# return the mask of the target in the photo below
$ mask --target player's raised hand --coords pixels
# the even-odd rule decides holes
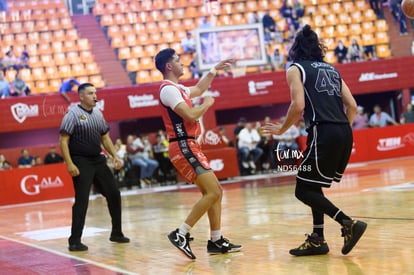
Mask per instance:
[[[230,69],[230,67],[236,63],[236,59],[226,59],[224,60],[223,60],[217,64],[214,68],[217,70]]]

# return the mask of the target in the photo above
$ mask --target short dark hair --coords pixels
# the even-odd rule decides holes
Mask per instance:
[[[302,60],[308,60],[323,61],[327,47],[321,43],[316,32],[311,29],[310,25],[305,25],[296,35],[294,42],[292,46],[289,51],[289,55],[290,59],[294,62]]]
[[[91,83],[83,83],[79,85],[78,89],[78,93],[83,92],[86,88],[90,87],[94,87],[95,86]]]
[[[163,74],[165,73],[165,65],[172,60],[173,57],[176,52],[174,49],[170,48],[166,48],[157,53],[157,54],[155,57],[155,64],[157,69]]]

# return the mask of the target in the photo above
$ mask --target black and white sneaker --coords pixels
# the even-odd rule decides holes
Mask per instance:
[[[168,235],[168,238],[172,244],[176,247],[182,252],[189,258],[192,259],[196,259],[196,257],[193,253],[190,247],[190,241],[193,241],[193,238],[191,238],[189,233],[188,233],[184,236],[185,235],[179,233],[179,229],[177,229],[173,231]]]
[[[226,253],[237,252],[241,250],[242,249],[242,245],[236,245],[229,242],[230,241],[222,237],[220,239],[215,242],[208,240],[207,248],[207,252],[210,254],[221,254]]]

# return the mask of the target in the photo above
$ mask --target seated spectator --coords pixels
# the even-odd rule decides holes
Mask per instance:
[[[64,162],[64,160],[62,156],[56,152],[56,148],[55,146],[51,146],[48,153],[46,155],[44,159],[44,164],[49,164],[60,163]]]
[[[413,105],[411,104],[407,104],[406,110],[401,116],[401,124],[412,123],[414,123],[414,114]]]
[[[363,55],[364,59],[369,60],[377,60],[375,49],[374,45],[367,45],[363,46]]]
[[[240,117],[236,126],[233,132],[234,132],[234,136],[237,137],[239,134],[241,130],[245,128],[246,124],[247,123],[246,118],[242,117]]]
[[[351,61],[352,62],[361,61],[362,57],[362,53],[361,48],[358,43],[356,39],[354,38],[353,37],[351,46],[349,48],[349,58]]]
[[[24,148],[21,152],[21,155],[18,160],[18,167],[21,168],[28,168],[34,165],[35,165],[35,161],[34,157],[30,155],[28,150]]]
[[[6,53],[2,60],[4,71],[8,70],[9,69],[13,69],[18,70],[19,68],[17,64],[17,59],[14,53],[14,51],[12,45],[9,50]]]
[[[5,77],[4,72],[2,71],[0,71],[0,98],[5,98],[10,96],[10,87],[9,83]]]
[[[153,174],[155,170],[158,166],[158,162],[150,157],[148,150],[148,143],[138,135],[129,135],[127,138],[127,147],[128,156],[131,161],[132,165],[140,167],[140,180],[142,185],[145,184],[150,185],[152,182]],[[151,145],[149,144],[149,145],[151,149]]]
[[[68,103],[71,103],[71,100],[67,94],[67,92],[71,92],[75,86],[79,86],[81,84],[75,79],[70,79],[63,81],[59,90],[59,92],[65,99]]]
[[[344,45],[342,40],[340,40],[339,39],[338,44],[334,50],[334,55],[335,55],[337,59],[337,63],[346,63],[347,61],[348,48]]]
[[[262,130],[262,126],[260,122],[257,122],[255,127],[260,136],[260,140],[257,146],[261,149],[263,153],[262,154],[259,159],[261,164],[261,167],[262,171],[267,171],[270,167],[270,157],[272,141],[271,136],[267,134],[264,134]],[[267,123],[271,123],[271,118],[268,116],[266,116],[263,121],[263,125],[266,125]]]
[[[260,19],[258,14],[257,11],[254,11],[248,14],[248,22],[249,24],[253,24],[260,23]]]
[[[259,134],[255,128],[254,129],[252,123],[248,122],[238,135],[238,145],[239,159],[241,164],[244,169],[248,169],[250,168],[254,171],[256,168],[256,163],[259,159],[263,152],[261,148],[257,146],[261,139]]]
[[[276,24],[273,18],[270,16],[269,11],[270,10],[266,10],[262,18],[262,22],[264,31],[264,38],[266,42],[270,42],[273,38],[274,39],[276,31]]]
[[[23,79],[21,78],[20,73],[21,72],[17,71],[14,79],[11,84],[11,96],[25,96],[30,94],[30,89],[29,87]]]
[[[392,119],[390,115],[384,112],[382,112],[381,108],[379,105],[375,105],[374,108],[374,112],[371,116],[369,122],[369,126],[372,127],[384,127],[388,125],[389,123],[394,125],[398,125],[398,123],[393,119]]]
[[[114,145],[116,152],[117,156],[122,160],[125,160],[127,156],[126,146],[119,137],[115,141]]]
[[[158,179],[161,183],[165,183],[168,179],[172,179],[174,176],[174,182],[175,180],[175,176],[176,174],[175,169],[172,163],[171,163],[169,155],[168,150],[169,143],[167,139],[163,138],[163,136],[159,134],[157,134],[155,143],[153,145],[153,151],[155,160],[159,163]]]
[[[284,19],[291,18],[292,16],[293,11],[293,7],[289,5],[288,1],[286,0],[284,0],[282,5],[280,9],[279,10],[280,14]]]
[[[194,53],[196,50],[196,42],[194,38],[193,39],[192,34],[191,32],[187,32],[186,35],[186,37],[182,39],[181,44],[181,45],[183,49],[183,53]]]
[[[414,54],[414,40],[413,40],[411,48],[411,52],[413,56]]]
[[[0,154],[0,170],[5,170],[12,169],[12,167],[9,161],[7,161],[4,155]]]
[[[19,69],[28,68],[30,68],[29,63],[30,57],[28,52],[26,48],[26,45],[22,46],[24,47],[22,52],[18,59],[18,63],[17,65]]]
[[[368,127],[369,126],[369,122],[368,115],[364,112],[364,108],[362,106],[358,106],[357,109],[357,110],[352,127],[353,129],[354,130],[363,129]]]
[[[279,48],[275,48],[274,52],[270,55],[270,60],[272,71],[280,70],[284,69],[284,56],[281,52],[280,54]]]
[[[293,4],[292,9],[293,7],[293,13],[295,13],[298,18],[300,18],[304,16],[305,10],[303,5],[301,1],[302,0],[293,0]]]
[[[300,120],[299,121],[298,125],[299,135],[302,136],[307,136],[308,134],[306,124],[304,120],[302,119]]]
[[[208,28],[212,27],[211,23],[208,18],[207,16],[202,16],[204,17],[201,17],[199,24],[199,28]]]
[[[43,162],[41,157],[39,156],[35,156],[34,159],[34,166],[44,165],[43,164]]]
[[[189,66],[192,76],[193,79],[197,79],[201,77],[202,74],[203,73],[198,70],[197,61],[197,55],[194,53],[192,61],[190,62]]]

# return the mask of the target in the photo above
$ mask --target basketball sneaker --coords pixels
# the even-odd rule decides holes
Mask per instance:
[[[242,245],[237,245],[230,243],[228,239],[224,238],[221,236],[222,237],[218,240],[214,242],[210,240],[208,240],[207,247],[207,252],[210,254],[221,254],[226,253],[237,252],[241,250],[242,249]]]
[[[307,238],[304,243],[297,248],[292,249],[288,252],[292,255],[297,256],[322,255],[329,253],[329,248],[324,238],[319,236],[317,233],[313,233],[310,235],[306,234]]]
[[[342,249],[342,253],[345,255],[349,253],[353,248],[356,244],[365,231],[367,226],[368,225],[364,222],[355,220],[344,220],[343,222],[343,226],[341,230],[342,231],[342,235],[344,238],[344,245]]]
[[[172,244],[176,247],[182,252],[189,258],[192,259],[196,259],[196,257],[193,253],[190,247],[190,242],[194,240],[191,238],[189,232],[185,235],[179,233],[179,229],[177,229],[173,231],[168,235],[168,238]]]

